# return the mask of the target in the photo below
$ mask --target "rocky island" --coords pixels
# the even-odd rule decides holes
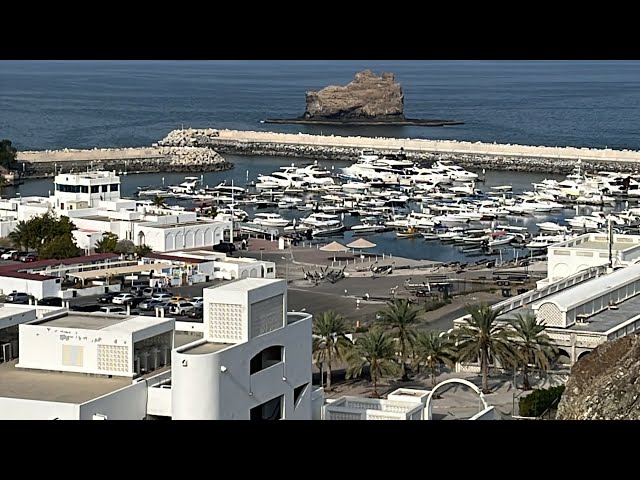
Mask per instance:
[[[404,117],[404,96],[401,85],[396,81],[393,74],[387,72],[378,77],[371,70],[365,70],[356,74],[354,80],[344,86],[330,85],[318,91],[312,91],[306,92],[306,108],[302,117],[288,119],[266,119],[265,123],[293,124],[346,125],[401,125],[438,126],[462,124],[463,121],[435,119],[412,119]]]

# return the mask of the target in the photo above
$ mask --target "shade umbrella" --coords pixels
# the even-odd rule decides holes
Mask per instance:
[[[355,249],[363,249],[372,248],[376,246],[376,244],[369,241],[363,238],[358,238],[358,239],[348,244],[347,247],[352,248],[354,253],[355,253]],[[360,251],[361,255],[363,254]]]
[[[320,248],[320,250],[330,252],[336,253],[337,252],[348,252],[349,248],[343,245],[336,241],[335,241]],[[335,254],[334,256],[334,262],[335,260]]]

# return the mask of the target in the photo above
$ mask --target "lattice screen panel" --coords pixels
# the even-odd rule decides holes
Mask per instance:
[[[551,303],[543,303],[538,310],[537,315],[540,320],[544,320],[547,326],[558,326],[565,327],[562,313],[555,304]]]
[[[238,304],[210,303],[210,310],[208,330],[209,338],[213,340],[226,341],[243,341],[243,316],[244,310],[242,305]]]
[[[129,346],[105,345],[98,345],[98,370],[108,371],[127,372],[129,371]]]

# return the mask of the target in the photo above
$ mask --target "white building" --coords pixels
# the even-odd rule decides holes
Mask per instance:
[[[609,241],[609,235],[600,233],[587,233],[578,237],[548,246],[548,275],[546,279],[538,283],[539,286],[559,280],[591,267],[606,265],[610,263],[610,254],[613,267],[628,265],[640,258],[640,235],[632,235],[612,234],[613,243]]]
[[[136,245],[147,245],[157,252],[209,247],[231,238],[231,222],[198,217],[195,212],[155,207],[148,202],[120,198],[120,179],[114,172],[98,171],[82,173],[56,175],[54,182],[54,191],[47,197],[26,197],[0,201],[0,235],[7,236],[19,220],[26,220],[49,212],[70,217],[78,230],[73,234],[78,246],[86,250],[93,249],[104,233],[113,233],[120,239],[132,240]]]
[[[609,268],[609,244],[597,238],[599,234],[587,234],[571,241],[549,247],[549,277],[539,282],[537,288],[495,304],[493,308],[502,310],[499,319],[507,323],[517,314],[533,314],[546,325],[545,331],[559,350],[558,363],[572,365],[599,345],[609,340],[640,331],[640,266],[637,262],[640,243],[640,236],[615,235],[612,247],[615,268]],[[457,371],[478,371],[478,364],[463,365],[457,364]],[[454,329],[464,324],[466,315],[454,321]],[[587,261],[592,261],[595,266],[588,266]]]
[[[204,323],[179,322],[169,318],[80,313],[50,308],[46,311],[34,306],[0,306],[0,323],[3,307],[9,310],[8,320],[0,324],[0,342],[13,335],[8,343],[20,346],[17,363],[10,354],[0,362],[0,419],[121,419],[136,420],[159,417],[178,419],[310,419],[319,417],[323,396],[321,390],[311,386],[311,314],[286,313],[286,282],[281,280],[245,279],[230,284],[205,290]]]
[[[54,183],[54,196],[55,202],[53,206],[61,211],[68,210],[74,210],[97,207],[101,201],[111,201],[120,199],[120,180],[115,172],[107,171],[91,171],[91,172],[71,174],[60,174],[55,176]]]
[[[312,362],[311,339],[311,314],[286,313],[287,297],[286,281],[282,280],[258,279],[246,279],[204,290],[204,339],[175,349],[172,361],[174,365],[171,390],[173,419],[234,419],[238,420],[261,419],[311,419],[311,366]]]
[[[207,282],[214,279],[233,280],[244,278],[276,278],[276,270],[275,263],[246,257],[232,257],[219,252],[201,250],[199,251],[179,251],[161,254],[157,253],[149,253],[140,260],[145,264],[164,263],[160,274],[171,277],[171,285],[179,285],[191,283]]]

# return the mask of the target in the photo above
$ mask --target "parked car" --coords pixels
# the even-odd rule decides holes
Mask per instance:
[[[27,255],[31,252],[25,251],[17,251],[11,254],[11,260],[17,261],[22,257]]]
[[[13,256],[14,253],[18,253],[18,251],[16,250],[9,250],[0,255],[0,258],[3,260],[11,260]]]
[[[111,292],[107,293],[106,293],[98,298],[97,301],[100,303],[112,303],[113,298],[118,294]]]
[[[193,297],[188,301],[191,303],[196,307],[202,307],[203,303],[203,297]]]
[[[170,302],[172,298],[171,294],[167,293],[156,293],[152,295],[151,299]]]
[[[112,303],[115,304],[123,305],[125,304],[129,301],[134,298],[134,295],[130,293],[120,293],[112,298]]]
[[[169,309],[169,313],[175,315],[186,315],[190,310],[196,309],[194,305],[186,301],[182,301],[177,303],[172,304]]]
[[[191,310],[187,313],[187,316],[194,319],[202,319],[203,317],[203,307],[201,304],[200,306],[196,306]]]
[[[18,259],[21,261],[26,263],[30,263],[35,261],[37,260],[37,256],[34,254],[29,254],[22,256]]]
[[[132,308],[137,308],[142,301],[146,300],[146,298],[142,296],[135,296],[126,301],[125,299],[125,305],[129,305]]]
[[[145,297],[151,298],[154,294],[159,293],[170,293],[167,290],[161,287],[147,287],[142,290],[142,295]]]
[[[22,304],[27,304],[32,297],[32,296],[26,293],[13,291],[8,295],[6,296],[5,301],[9,303]]]
[[[62,307],[63,305],[62,299],[59,297],[45,297],[37,301],[38,305],[43,306],[47,306]]]
[[[184,297],[176,295],[177,296],[172,296],[170,299],[170,303],[172,304],[176,304],[182,302],[188,302],[188,300]]]
[[[234,243],[228,242],[221,242],[213,246],[214,251],[223,253],[232,254],[235,250],[236,252],[236,247]]]
[[[431,294],[430,290],[426,289],[420,289],[416,291],[416,296],[419,297],[426,297],[431,295]]]
[[[166,312],[170,305],[168,300],[160,300],[149,298],[151,299],[146,299],[141,302],[138,306],[139,309],[143,311],[152,311],[156,308],[163,308]]]

